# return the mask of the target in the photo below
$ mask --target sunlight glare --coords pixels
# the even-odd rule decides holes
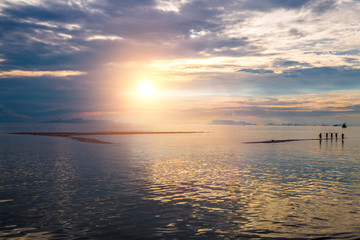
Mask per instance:
[[[142,80],[144,81],[139,82],[137,92],[140,97],[144,97],[146,98],[154,96],[155,92],[155,88],[153,83],[152,82],[147,80]]]

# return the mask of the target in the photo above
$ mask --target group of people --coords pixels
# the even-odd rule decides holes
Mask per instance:
[[[334,139],[333,138],[335,134],[335,139],[338,139],[338,133],[330,133],[325,133],[326,139],[329,139],[329,134],[330,134],[330,139]],[[319,134],[319,138],[321,141],[322,137],[322,133]],[[341,136],[342,139],[344,139],[344,133],[342,133]]]

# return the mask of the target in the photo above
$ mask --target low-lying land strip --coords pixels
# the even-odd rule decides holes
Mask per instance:
[[[286,139],[284,140],[273,140],[263,141],[247,142],[243,142],[246,144],[250,144],[265,143],[279,143],[286,142],[299,141],[314,140],[320,140],[320,141],[323,139]]]
[[[14,132],[9,134],[13,134],[27,135],[44,136],[65,137],[69,138],[82,142],[94,143],[101,144],[112,144],[111,142],[107,142],[92,138],[78,137],[76,136],[81,136],[102,135],[125,135],[146,134],[179,134],[200,133],[205,133],[203,132],[193,132],[195,131],[189,132],[137,132],[131,131],[133,132]]]

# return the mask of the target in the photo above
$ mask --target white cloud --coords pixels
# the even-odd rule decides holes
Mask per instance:
[[[16,5],[14,6],[29,5],[40,6],[44,3],[43,2],[42,0],[10,0],[0,1],[0,17],[2,14],[2,9],[9,8],[11,6]]]
[[[183,73],[197,73],[201,72],[224,73],[230,73],[235,72],[243,68],[272,70],[276,73],[281,73],[286,70],[295,69],[293,68],[302,69],[316,67],[340,67],[347,66],[356,69],[360,69],[360,67],[355,61],[351,64],[346,61],[346,55],[323,54],[320,58],[319,55],[314,53],[310,54],[305,54],[299,51],[291,51],[289,52],[275,55],[263,56],[228,57],[214,57],[194,59],[194,58],[185,59],[163,60],[158,60],[151,63],[151,66],[160,71],[165,71]],[[299,64],[287,65],[273,65],[279,58],[286,59],[286,61],[290,61],[299,62]],[[352,56],[353,59],[360,61],[360,56]]]
[[[156,0],[156,4],[155,8],[162,11],[169,12],[167,11],[178,12],[176,13],[180,12],[180,10],[181,6],[191,1],[192,0]]]
[[[123,40],[123,38],[119,36],[115,35],[91,35],[93,36],[89,36],[86,40],[88,41],[99,40],[112,40],[110,41],[119,40]]]
[[[40,26],[44,26],[52,28],[57,28],[58,26],[54,22],[42,21],[41,21],[31,18],[27,19],[20,19],[19,22],[24,23],[39,25]]]
[[[0,72],[0,78],[17,77],[41,77],[45,76],[60,77],[74,76],[87,74],[86,72],[76,71],[67,70],[61,71],[30,71],[16,70],[13,70],[9,71],[4,71]]]
[[[160,69],[165,69],[169,71],[192,72],[216,72],[221,73],[235,71],[240,68],[259,68],[271,70],[277,73],[292,69],[299,69],[315,67],[343,67],[359,69],[360,54],[350,50],[360,49],[360,28],[358,23],[360,19],[360,2],[338,1],[334,8],[330,8],[320,14],[313,11],[310,5],[306,7],[297,9],[288,9],[280,8],[267,12],[257,12],[243,11],[239,14],[239,8],[227,9],[218,21],[222,26],[221,30],[214,34],[208,40],[214,42],[213,48],[206,48],[198,53],[208,58],[180,59],[164,60],[153,63]],[[246,39],[247,46],[229,46],[217,44],[226,39]],[[199,31],[191,29],[189,35],[191,39],[199,38],[210,33],[206,29]],[[217,57],[218,53],[246,53],[247,50],[252,50],[248,56],[232,57]],[[280,59],[302,63],[292,65],[274,66],[274,62]],[[346,58],[353,58],[348,62]]]
[[[208,34],[209,32],[205,30],[197,31],[193,29],[191,29],[190,32],[190,38],[194,39],[197,38],[202,37]]]
[[[69,30],[78,30],[82,28],[81,25],[77,24],[65,24],[64,27]]]

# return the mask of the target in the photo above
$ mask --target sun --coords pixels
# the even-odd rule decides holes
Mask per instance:
[[[147,98],[151,97],[155,95],[155,88],[153,82],[152,82],[148,80],[144,80],[140,82],[139,81],[137,90],[138,96],[142,97]]]

